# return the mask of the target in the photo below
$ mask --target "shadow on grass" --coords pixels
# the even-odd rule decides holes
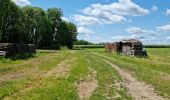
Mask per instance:
[[[117,56],[123,56],[133,58],[141,58],[148,59],[149,57],[149,55],[148,54],[144,55],[146,54],[142,55],[134,55],[136,56],[132,55],[125,55],[121,53],[116,53]]]
[[[5,58],[13,60],[25,60],[36,57],[36,53],[21,53],[17,54],[13,56],[9,57],[5,57]],[[1,59],[1,58],[0,57],[0,59]]]

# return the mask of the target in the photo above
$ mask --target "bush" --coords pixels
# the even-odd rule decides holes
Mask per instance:
[[[143,47],[148,48],[170,48],[170,45],[146,45]]]
[[[16,54],[16,55],[12,57],[7,57],[13,60],[26,59],[35,57],[35,54],[31,53],[20,53]]]

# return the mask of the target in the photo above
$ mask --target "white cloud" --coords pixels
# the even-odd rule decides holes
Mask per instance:
[[[167,36],[166,39],[169,40],[170,40],[170,36]]]
[[[142,39],[146,39],[146,37],[141,34],[132,34],[128,36],[125,38],[130,39],[137,39],[141,40]]]
[[[121,40],[126,38],[126,36],[121,36],[117,35],[119,36],[114,36],[110,37],[110,39],[112,42],[115,41],[113,42],[117,41],[121,41]]]
[[[13,0],[17,5],[22,6],[31,5],[31,2],[28,0]]]
[[[131,27],[125,30],[128,31],[126,32],[133,34],[143,33],[142,32],[142,30],[140,28],[136,27]]]
[[[67,18],[66,17],[62,17],[62,20],[69,22],[71,21]]]
[[[103,18],[100,19],[103,20],[103,23],[107,23],[105,24],[109,23],[107,24],[112,23],[118,23],[127,21],[128,20],[124,17],[119,15],[113,15],[112,13],[106,12],[102,15],[104,15]],[[104,21],[104,20],[105,20],[106,21]]]
[[[114,36],[109,38],[109,40],[113,41],[111,42],[120,41],[124,39],[136,39],[143,40],[148,39],[146,37],[141,35],[142,34],[130,34],[132,35],[121,36],[123,35]]]
[[[113,15],[109,13],[105,13],[105,17],[101,18],[90,16],[79,15],[75,15],[72,17],[70,18],[74,19],[75,22],[79,24],[77,25],[84,25],[99,24],[108,24],[117,23],[126,22],[127,20],[125,17],[117,15]]]
[[[87,28],[83,27],[78,27],[77,30],[78,28],[78,33],[87,34],[94,34],[95,32]]]
[[[158,9],[158,7],[157,6],[153,6],[151,9],[151,11],[157,11]]]
[[[170,9],[167,9],[166,11],[166,15],[170,15]]]
[[[131,27],[125,30],[127,31],[127,32],[131,34],[147,34],[150,35],[148,34],[152,35],[150,34],[154,35],[158,33],[157,32],[150,30],[140,29],[142,28],[136,27]]]
[[[75,15],[72,17],[70,18],[73,18],[75,22],[76,22],[80,25],[84,25],[95,24],[101,24],[101,22],[98,18],[87,16],[79,15]]]
[[[97,4],[93,4],[89,7],[86,8],[82,10],[83,13],[91,16],[99,16],[97,17],[101,16],[99,17],[105,16],[104,13],[108,13],[108,12],[112,14],[113,15],[117,15],[126,16],[124,15],[133,16],[144,16],[149,14],[149,10],[145,9],[134,3],[130,0],[119,0],[118,2],[114,2],[110,4],[106,5],[103,5],[99,3]]]
[[[160,32],[170,32],[170,24],[166,24],[168,25],[165,25],[157,27],[157,31]]]
[[[131,22],[131,20],[126,19],[125,16],[144,16],[149,14],[149,10],[143,8],[136,4],[130,0],[119,0],[118,2],[114,2],[110,4],[104,5],[99,3],[95,4],[91,4],[90,6],[85,8],[85,9],[79,11],[84,15],[74,15],[73,19],[78,23],[81,25],[96,24],[109,24],[118,23],[127,22]]]

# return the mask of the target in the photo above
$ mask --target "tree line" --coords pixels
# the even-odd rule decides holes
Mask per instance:
[[[20,43],[31,44],[35,44],[37,48],[54,49],[60,49],[61,46],[66,46],[71,49],[73,48],[73,44],[77,39],[76,40],[77,32],[77,28],[73,23],[64,21],[62,19],[63,13],[61,9],[57,8],[50,8],[46,11],[42,9],[43,8],[29,6],[21,7],[15,4],[13,1],[9,0],[0,0],[0,8],[1,6],[0,13],[0,42],[3,43]]]

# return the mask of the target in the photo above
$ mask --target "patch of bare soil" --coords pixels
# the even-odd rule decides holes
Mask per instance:
[[[38,68],[34,68],[34,70],[32,67],[31,69],[23,70],[19,72],[15,72],[6,74],[1,76],[0,79],[0,83],[6,81],[8,81],[18,79],[23,77],[27,75],[37,74],[39,72]]]
[[[78,96],[79,94],[79,99],[82,100],[88,100],[89,99],[91,95],[95,90],[98,86],[98,82],[96,78],[96,76],[97,72],[91,69],[90,68],[90,72],[88,76],[84,78],[81,79],[75,83],[75,85],[77,90]]]
[[[49,77],[50,76],[63,77],[67,77],[70,70],[71,64],[74,60],[75,62],[75,59],[68,59],[66,60],[65,60],[61,62],[53,69],[44,74],[44,76]]]
[[[170,80],[170,75],[161,75],[160,78],[162,80]]]
[[[119,68],[119,67],[108,61],[104,60],[107,64],[111,65],[113,68],[117,70],[123,79],[124,80],[124,84],[128,91],[131,96],[136,100],[166,100],[166,99],[162,97],[157,95],[154,91],[154,88],[152,86],[148,85],[143,82],[141,82],[136,79],[130,74],[126,71],[122,69]]]
[[[118,81],[115,81],[115,84],[107,84],[105,87],[105,92],[103,96],[104,96],[109,100],[116,100],[122,97],[121,96],[118,92],[118,91],[123,90],[122,86],[122,82]],[[111,89],[114,88],[116,90],[118,90],[114,92],[114,95],[111,95],[109,94],[110,90]]]
[[[32,58],[24,61],[18,64],[11,64],[9,65],[8,63],[4,64],[5,66],[12,67],[21,67],[25,65],[25,64],[29,64],[33,63],[36,64],[34,63],[39,63],[39,61],[44,61],[52,57],[56,56],[57,53],[55,52],[48,52],[48,54],[41,57]]]
[[[29,64],[31,64],[29,65],[32,67],[28,68],[21,69],[15,72],[6,73],[6,74],[0,76],[0,83],[4,81],[7,81],[21,78],[27,75],[37,74],[40,73],[39,69],[36,67],[37,65],[51,58],[57,56],[53,54],[53,56],[50,52],[50,55],[49,53],[47,58],[47,55],[41,58],[34,58],[34,60],[30,60],[26,62],[21,63],[21,64],[12,65],[10,66],[24,67],[24,65]]]
[[[37,80],[40,80],[45,77],[55,76],[58,77],[64,77],[68,76],[68,75],[71,65],[72,62],[76,60],[74,59],[68,59],[66,60],[65,60],[61,62],[58,64],[57,64],[56,68],[53,69],[47,72],[41,72],[37,69],[31,70],[33,71],[28,71],[27,75],[28,74],[31,75],[33,74],[37,74],[33,77]],[[14,97],[12,96],[17,96],[18,93],[23,93],[32,89],[32,88],[39,87],[37,86],[41,85],[41,83],[37,81],[36,82],[30,83],[25,84],[25,87],[18,92],[15,93],[11,96]],[[26,74],[26,72],[22,74],[20,72],[21,75],[18,74],[20,77],[24,75],[23,74]],[[8,100],[10,97],[9,97],[4,98]],[[17,74],[13,74],[16,75],[17,77]]]

